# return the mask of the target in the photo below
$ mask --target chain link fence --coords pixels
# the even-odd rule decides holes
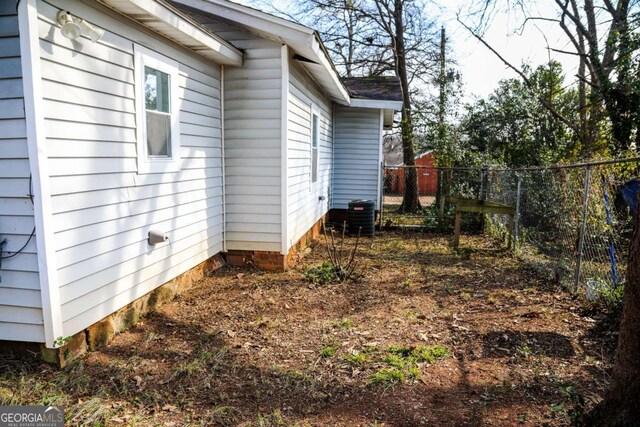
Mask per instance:
[[[618,288],[624,282],[629,241],[632,233],[632,214],[630,205],[640,174],[640,162],[636,159],[625,160],[544,168],[505,169],[499,168],[451,168],[415,167],[417,178],[416,188],[421,208],[414,210],[403,210],[403,199],[407,196],[406,183],[401,186],[394,184],[403,177],[407,167],[384,168],[382,226],[407,227],[422,230],[434,229],[453,232],[456,207],[462,204],[476,206],[472,210],[478,212],[488,205],[509,213],[462,213],[462,233],[482,232],[495,238],[503,239],[517,255],[570,289],[583,293],[590,299],[593,295]],[[430,193],[426,192],[420,181],[421,176],[431,176]]]

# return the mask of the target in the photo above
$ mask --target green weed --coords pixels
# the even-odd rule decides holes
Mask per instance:
[[[349,363],[353,365],[361,367],[365,365],[367,363],[368,359],[366,354],[362,353],[346,356],[344,360]]]
[[[439,345],[425,346],[420,345],[412,350],[412,354],[416,359],[416,361],[421,362],[423,361],[431,363],[435,361],[449,356],[449,351],[443,346]]]
[[[406,381],[407,378],[404,372],[400,369],[393,367],[385,367],[380,369],[372,375],[369,379],[369,383],[375,385],[383,386],[384,388],[388,388],[398,384]]]
[[[339,348],[339,344],[332,344],[327,346],[320,350],[320,357],[325,358],[331,358],[335,356],[338,348]]]
[[[334,266],[329,262],[325,262],[318,266],[308,268],[303,274],[303,278],[308,281],[314,284],[320,285],[334,282],[338,281],[338,277],[335,270]]]
[[[347,319],[343,319],[342,321],[336,323],[335,326],[342,329],[349,329],[352,327],[352,323],[351,320]]]

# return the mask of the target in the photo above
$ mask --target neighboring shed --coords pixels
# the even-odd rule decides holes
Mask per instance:
[[[437,191],[438,174],[436,168],[435,154],[433,150],[429,150],[415,157],[415,165],[417,169],[417,182],[419,195],[435,195]],[[405,183],[404,174],[405,168],[402,164],[390,165],[387,164],[385,168],[385,179],[384,186],[386,194],[404,194],[405,190]]]

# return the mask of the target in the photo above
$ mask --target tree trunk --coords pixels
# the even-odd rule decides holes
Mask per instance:
[[[640,426],[640,210],[636,215],[633,236],[630,244],[627,277],[627,282],[625,286],[625,299],[611,384],[605,398],[589,415],[585,425],[607,427]]]
[[[403,151],[403,161],[406,166],[404,176],[405,183],[404,187],[405,191],[402,203],[399,209],[400,212],[418,212],[421,208],[418,196],[417,174],[415,167],[415,155],[413,143],[413,128],[409,87],[409,81],[406,66],[406,54],[404,34],[403,11],[403,0],[395,0],[394,14],[395,34],[394,40],[395,44],[395,57],[396,73],[400,80],[403,98],[401,132]]]

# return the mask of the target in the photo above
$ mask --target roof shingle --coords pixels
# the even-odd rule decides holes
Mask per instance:
[[[402,101],[402,93],[399,79],[394,76],[376,76],[372,77],[350,77],[341,79],[353,98],[371,99],[390,101]]]

